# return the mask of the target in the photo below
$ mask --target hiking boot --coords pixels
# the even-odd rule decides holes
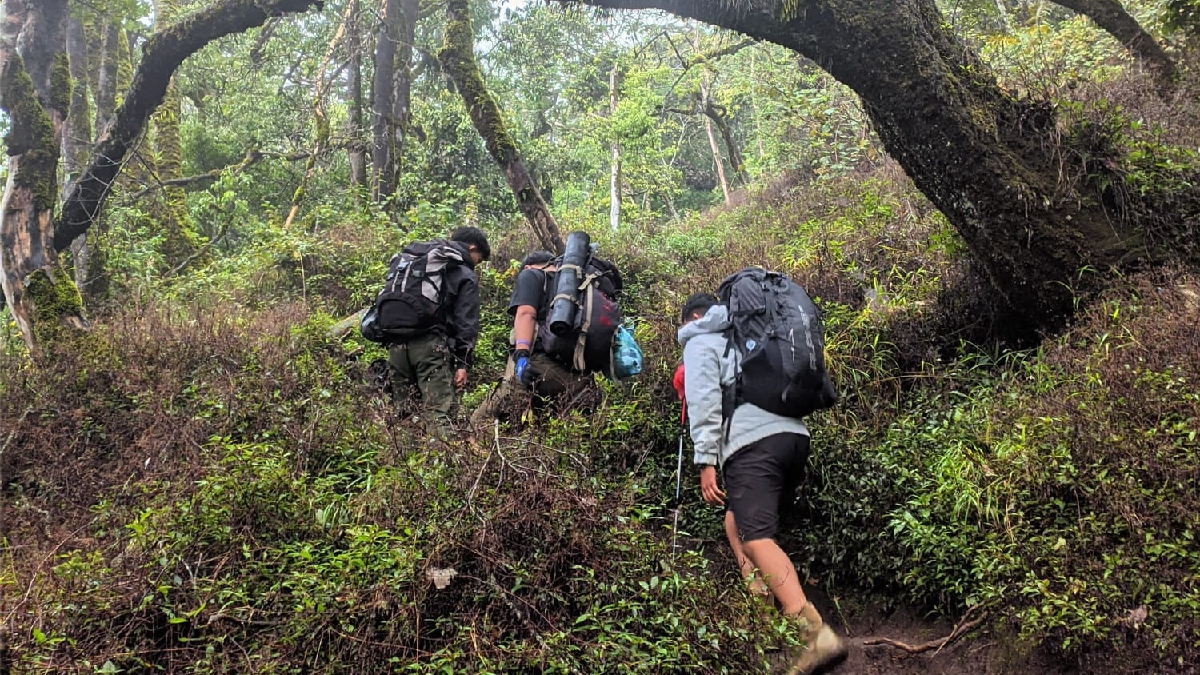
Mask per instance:
[[[826,625],[810,602],[797,618],[802,627],[801,639],[803,644],[794,648],[790,654],[791,664],[785,675],[814,675],[825,672],[843,661],[848,653],[846,646],[831,628]]]

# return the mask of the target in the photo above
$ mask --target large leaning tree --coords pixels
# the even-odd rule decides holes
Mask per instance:
[[[1200,232],[1200,174],[1193,168],[1163,169],[1162,181],[1131,186],[1127,176],[1134,160],[1111,147],[1116,130],[1083,121],[1062,121],[1051,102],[1022,100],[1001,88],[989,67],[952,31],[933,0],[582,0],[585,4],[614,9],[658,9],[772,42],[805,55],[857,93],[887,151],[895,157],[920,189],[947,217],[967,245],[971,258],[1009,308],[1035,328],[1055,329],[1071,316],[1079,300],[1100,287],[1109,274],[1181,260],[1194,265],[1200,258],[1195,236]]]
[[[89,160],[72,184],[64,186],[65,199],[58,209],[58,165],[64,125],[70,105],[72,87],[67,49],[67,0],[4,0],[5,19],[0,48],[0,105],[12,121],[5,141],[9,170],[0,215],[0,281],[5,299],[26,342],[36,351],[40,329],[63,324],[82,326],[78,288],[58,264],[57,255],[92,225],[131,148],[141,136],[150,117],[163,101],[174,72],[185,59],[215,39],[261,25],[270,17],[320,6],[322,0],[221,0],[181,20],[160,28],[147,41],[128,92],[91,151]]]

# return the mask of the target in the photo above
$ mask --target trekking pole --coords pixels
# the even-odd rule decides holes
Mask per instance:
[[[675,502],[674,509],[672,532],[672,559],[674,560],[676,549],[676,543],[681,502],[681,484],[684,434],[686,430],[686,400],[681,407],[681,414],[677,461]]]

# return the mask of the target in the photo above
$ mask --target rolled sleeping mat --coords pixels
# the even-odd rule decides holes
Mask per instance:
[[[548,323],[551,333],[560,336],[570,334],[575,327],[577,315],[579,286],[585,275],[585,268],[591,253],[589,234],[578,230],[569,234],[566,241],[565,251],[558,269],[555,293],[548,316]]]

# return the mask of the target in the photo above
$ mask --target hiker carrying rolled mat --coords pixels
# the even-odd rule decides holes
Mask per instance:
[[[532,252],[524,259],[514,287],[508,310],[513,317],[512,350],[503,380],[473,414],[471,420],[477,434],[490,427],[493,420],[519,419],[525,412],[531,399],[536,403],[544,403],[552,399],[568,402],[577,401],[581,392],[593,385],[592,373],[598,372],[610,378],[628,377],[640,370],[640,352],[629,334],[622,334],[620,307],[617,300],[622,284],[620,274],[612,264],[596,256],[586,232],[573,232],[568,236],[565,255],[557,257],[546,251]],[[616,357],[626,354],[628,349],[633,349],[636,363],[621,361]]]
[[[741,567],[741,557],[758,570],[784,615],[796,623],[801,644],[790,652],[788,675],[809,675],[827,670],[845,659],[847,648],[804,595],[795,566],[776,541],[781,502],[792,497],[803,474],[809,453],[809,430],[801,419],[770,412],[744,400],[744,390],[756,384],[742,377],[743,354],[732,341],[741,338],[754,343],[763,337],[736,336],[729,309],[714,295],[702,293],[691,296],[683,306],[678,339],[683,348],[684,385],[695,464],[700,467],[701,494],[707,503],[727,507],[726,530]],[[773,298],[766,298],[762,310],[769,306],[774,320]],[[725,491],[718,486],[718,467],[723,473]]]

